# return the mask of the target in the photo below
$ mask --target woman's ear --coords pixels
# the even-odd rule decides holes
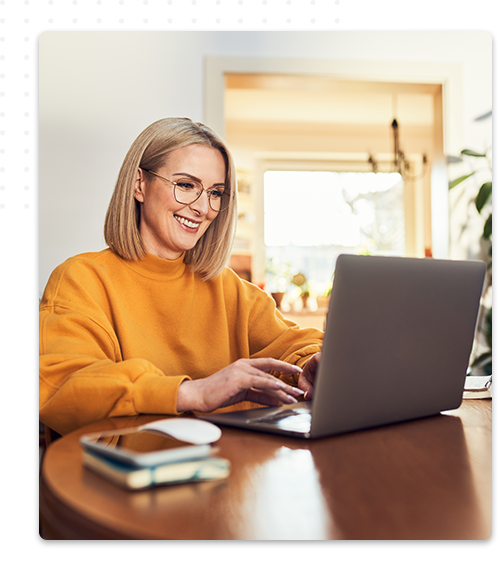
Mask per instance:
[[[145,198],[145,187],[146,183],[144,171],[142,169],[138,168],[137,172],[137,176],[135,181],[134,194],[135,199],[140,202],[144,202]]]

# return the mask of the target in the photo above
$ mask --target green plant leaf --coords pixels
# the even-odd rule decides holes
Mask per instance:
[[[482,154],[469,149],[463,149],[461,152],[461,154],[468,156],[477,157],[486,157],[486,154]]]
[[[471,172],[471,173],[460,177],[450,182],[449,183],[449,189],[451,189],[467,179],[468,178],[474,175],[475,172]]]
[[[483,236],[485,239],[489,239],[492,235],[492,212],[487,219],[485,223],[483,232]]]
[[[492,305],[490,309],[489,309],[486,317],[484,326],[486,331],[486,341],[491,349],[492,351]]]
[[[481,186],[476,198],[475,204],[478,212],[480,213],[483,207],[484,207],[492,193],[492,181],[485,183]]]
[[[492,351],[488,351],[484,353],[475,358],[471,365],[472,368],[480,367],[481,366],[485,363],[492,359]]]

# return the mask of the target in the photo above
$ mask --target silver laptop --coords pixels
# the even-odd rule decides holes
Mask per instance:
[[[337,260],[322,352],[312,401],[278,407],[270,407],[244,411],[207,415],[203,418],[216,424],[311,439],[435,415],[443,411],[455,409],[461,404],[465,379],[475,331],[486,268],[484,262],[352,255],[340,255]]]

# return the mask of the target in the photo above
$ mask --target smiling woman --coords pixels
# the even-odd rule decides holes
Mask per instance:
[[[210,198],[213,190],[219,193],[218,189],[225,189],[226,165],[221,153],[216,149],[201,145],[193,144],[173,151],[167,156],[164,164],[158,171],[169,177],[173,177],[176,181],[170,180],[151,170],[138,169],[137,178],[135,184],[134,197],[140,204],[140,234],[147,252],[165,259],[177,259],[186,251],[192,250],[219,213],[210,206]],[[208,196],[201,196],[203,192],[202,181],[209,186]],[[169,188],[166,182],[172,183],[173,187]]]
[[[225,185],[224,203],[227,208],[225,213],[213,216],[211,227],[200,243],[193,246],[186,253],[185,262],[192,265],[203,278],[209,279],[219,274],[227,264],[232,246],[232,235],[237,215],[235,187],[236,182],[234,165],[231,154],[218,136],[210,129],[203,124],[180,118],[181,119],[163,119],[152,124],[139,135],[128,152],[121,168],[105,221],[105,239],[112,250],[124,259],[137,260],[144,256],[147,251],[141,232],[141,208],[145,207],[144,192],[153,182],[144,174],[149,171],[154,180],[156,174],[169,178],[169,172],[178,173],[186,173],[190,171],[176,168],[183,163],[202,175],[208,174],[203,165],[209,163],[211,170],[216,163],[221,175],[218,179]],[[159,199],[167,190],[159,177],[156,189],[159,193]],[[198,156],[203,154],[212,161],[200,161]],[[208,246],[212,247],[211,254],[206,251]],[[176,181],[179,176],[175,176],[171,179]]]
[[[176,414],[186,411],[207,412],[225,408],[242,408],[293,403],[301,396],[311,399],[323,332],[315,329],[301,329],[278,313],[274,300],[258,287],[243,280],[226,266],[232,245],[236,216],[236,177],[232,157],[222,141],[206,126],[187,119],[164,119],[151,125],[134,141],[122,165],[105,220],[105,239],[110,247],[100,252],[82,254],[71,258],[55,269],[49,280],[40,305],[40,375],[39,380],[40,420],[61,435],[94,421],[109,417],[142,414]]]

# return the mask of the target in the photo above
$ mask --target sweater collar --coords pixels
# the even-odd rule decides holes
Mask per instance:
[[[181,277],[185,273],[186,265],[184,262],[185,252],[178,259],[174,260],[163,259],[152,254],[147,253],[140,261],[126,261],[127,265],[139,274],[146,277],[159,280],[173,280]]]

